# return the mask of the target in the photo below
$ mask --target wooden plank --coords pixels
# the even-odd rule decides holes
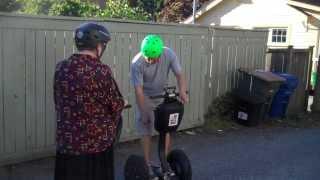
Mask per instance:
[[[176,54],[175,47],[175,36],[170,34],[165,34],[163,35],[162,36],[162,37],[164,41],[164,45],[169,48],[173,50]],[[173,73],[170,73],[169,76],[168,85],[171,86],[172,86],[176,84],[176,79]]]
[[[15,60],[17,68],[11,69],[9,70],[16,74],[17,74],[16,77],[15,81],[8,81],[11,82],[16,82],[14,83],[14,87],[16,90],[16,95],[17,105],[15,106],[17,115],[15,118],[15,124],[14,124],[16,132],[16,152],[25,152],[26,148],[26,101],[25,97],[26,89],[26,67],[25,46],[26,46],[25,41],[25,31],[23,30],[17,30],[14,37],[14,45],[15,43],[14,50],[16,51],[15,56],[16,60]],[[17,127],[17,124],[21,124],[19,125]]]
[[[53,84],[54,74],[56,62],[57,59],[63,59],[64,57],[64,34],[63,32],[47,31],[46,33],[45,56],[45,91],[46,89],[45,96],[45,120],[46,138],[45,143],[46,141],[46,147],[54,147],[55,143],[56,116],[55,113],[53,91]]]
[[[250,43],[248,38],[246,38],[245,45],[245,53],[244,64],[244,68],[246,68],[250,69],[250,50],[249,43]]]
[[[119,60],[120,62],[121,60],[121,54],[123,50],[121,47],[121,42],[122,44],[123,39],[124,38],[120,37],[124,35],[121,33],[117,33],[115,36],[114,40],[115,42],[114,52],[114,56],[111,63],[112,63],[112,68],[114,75],[115,78],[118,83],[121,79],[120,69],[118,68],[121,68]],[[119,84],[120,91],[122,88],[122,84]]]
[[[117,55],[116,68],[118,76],[118,80],[117,82],[124,97],[127,97],[129,93],[129,80],[130,58],[130,34],[128,33],[122,33],[118,35],[117,48]],[[132,128],[136,128],[129,125],[131,124],[129,121],[129,114],[126,110],[123,114],[123,127],[122,131],[127,137],[130,133]]]
[[[193,109],[195,109],[194,117],[192,123],[191,122],[190,127],[192,127],[200,124],[202,118],[201,109],[203,109],[201,101],[201,94],[203,94],[203,89],[201,89],[201,85],[202,85],[201,81],[203,80],[201,77],[203,73],[202,70],[201,63],[202,65],[202,54],[204,53],[202,47],[202,41],[201,36],[194,36],[194,40],[193,49],[194,50],[192,59],[193,59],[192,73],[193,81],[191,82],[195,88],[195,95],[194,93],[195,100],[195,104],[193,105],[197,106]]]
[[[212,38],[212,67],[211,71],[212,77],[211,76],[212,88],[212,96],[213,94],[211,101],[217,97],[219,92],[219,57],[221,53],[220,52],[219,45],[219,41],[215,31]]]
[[[190,70],[191,66],[191,56],[192,58],[191,49],[191,44],[192,44],[190,36],[182,36],[182,51],[181,60],[184,73],[185,77],[187,82],[189,82],[187,88],[189,92],[189,97],[192,97],[194,92],[191,89],[192,84],[190,82],[191,75]],[[193,102],[191,98],[188,104],[185,107],[184,121],[182,123],[180,129],[182,129],[186,127],[188,122],[189,122],[193,119],[191,119],[191,115],[193,115],[192,108],[193,107],[192,104]]]
[[[213,96],[213,61],[213,35],[214,31],[213,30],[209,30],[208,35],[207,49],[208,53],[208,56],[207,67],[208,65],[205,85],[208,89],[207,90],[206,97],[209,97],[205,99],[204,100],[207,108],[208,108],[212,100]]]
[[[200,68],[200,75],[199,73],[200,79],[200,88],[201,92],[199,92],[199,96],[200,102],[199,101],[200,113],[199,111],[200,115],[199,123],[202,124],[204,123],[204,116],[207,111],[208,107],[206,98],[208,98],[207,94],[208,92],[209,87],[208,86],[208,78],[207,80],[208,72],[208,58],[209,53],[208,48],[208,34],[209,36],[208,32],[207,34],[201,36],[201,46],[200,63],[201,61]]]
[[[241,37],[239,38],[238,51],[238,68],[245,68],[246,66],[246,39],[245,37]],[[239,83],[242,78],[243,78],[242,74],[237,72],[238,76],[238,85],[239,87]]]
[[[126,95],[126,97],[131,105],[133,105],[131,109],[128,110],[127,109],[129,118],[128,117],[129,129],[129,134],[132,135],[134,134],[136,129],[135,122],[135,115],[136,101],[134,88],[130,81],[130,75],[129,77],[129,94]],[[131,65],[132,60],[139,51],[140,49],[140,42],[138,42],[138,33],[131,33],[130,42],[130,47],[131,45],[130,52],[129,62],[130,67]],[[129,72],[131,72],[131,69],[129,69]]]
[[[259,49],[258,55],[259,63],[259,68],[261,69],[265,69],[266,65],[266,59],[265,46],[263,45],[261,45]]]
[[[26,30],[26,41],[25,45],[26,51],[26,136],[27,140],[26,149],[29,153],[35,145],[35,138],[34,140],[35,134],[34,135],[35,130],[36,110],[36,93],[35,95],[36,89],[35,90],[36,84],[36,59],[35,55],[36,49],[35,50],[36,44],[35,45],[36,42],[35,31],[31,30]]]
[[[46,106],[46,72],[46,58],[45,54],[46,38],[45,31],[37,31],[36,34],[36,126],[35,130],[36,138],[36,145],[34,150],[38,150],[44,148],[45,146],[47,137],[46,136]]]
[[[197,63],[198,60],[196,59],[198,52],[199,44],[197,40],[193,37],[190,37],[192,42],[191,47],[191,54],[190,69],[189,74],[190,72],[190,77],[189,84],[191,84],[191,86],[189,86],[190,96],[190,101],[192,109],[192,114],[191,112],[190,117],[188,120],[188,124],[184,124],[188,127],[194,122],[197,116],[198,107],[198,103],[197,101],[198,97],[197,95],[198,91],[196,87],[197,85],[196,78],[195,78],[198,71],[196,67]]]
[[[237,64],[237,48],[236,43],[237,37],[235,37],[231,42],[231,57],[230,55],[231,60],[230,71],[231,71],[230,78],[231,78],[230,82],[230,86],[231,90],[235,88],[236,86],[236,72],[237,68],[236,70]]]
[[[0,136],[0,156],[4,151],[5,143],[5,139],[4,138],[5,136],[4,131],[5,133],[4,115],[4,61],[3,50],[4,48],[3,30],[4,29],[0,28],[0,131],[1,129]]]
[[[74,36],[73,31],[65,31],[65,39],[64,37],[65,45],[65,58],[67,58],[71,56],[76,50],[76,48],[74,44]],[[59,60],[58,58],[57,60]]]
[[[219,60],[220,64],[219,78],[220,84],[220,89],[219,94],[221,95],[225,94],[227,87],[227,80],[226,75],[227,71],[228,55],[228,47],[227,42],[229,38],[223,38],[223,44],[221,41],[222,45],[221,50],[221,55]]]
[[[47,31],[47,36],[48,34],[49,39],[47,37],[46,44],[47,45],[48,45],[48,48],[47,48],[45,49],[51,53],[50,56],[52,56],[50,59],[56,61],[54,62],[58,62],[66,58],[65,40],[65,32],[63,31]],[[52,51],[53,52],[53,55],[52,55]],[[50,42],[47,42],[49,40]],[[55,49],[55,54],[54,52]],[[51,49],[53,49],[53,51],[52,50]]]
[[[309,74],[309,53],[308,51],[304,53],[302,58],[300,60],[302,64],[300,70],[302,74],[301,76],[302,76],[304,81],[303,85],[303,90],[300,96],[301,100],[299,101],[302,103],[301,106],[301,111],[303,112],[307,111],[308,103],[308,95],[309,97],[307,90],[308,90],[309,78],[308,72]]]
[[[304,59],[299,56],[300,53],[296,52],[293,53],[293,58],[290,63],[292,64],[289,73],[296,75],[299,79],[299,84],[293,96],[292,100],[289,105],[289,110],[290,114],[295,114],[303,111],[304,110],[305,90],[305,81],[303,76]]]
[[[235,89],[238,85],[238,83],[239,77],[237,71],[240,67],[239,58],[239,49],[238,45],[239,41],[239,38],[236,38],[235,41],[234,45],[235,44],[234,48],[235,48],[234,64],[234,82],[233,86]]]
[[[255,56],[255,52],[254,49],[255,51],[254,45],[253,47],[251,43],[255,43],[251,41],[252,42],[248,42],[250,43],[249,47],[250,57],[249,56],[250,64],[250,68],[253,70],[257,69]]]
[[[225,46],[223,43],[223,39],[224,38],[220,37],[218,38],[217,38],[219,46],[218,45],[217,57],[216,62],[217,60],[217,92],[216,97],[219,97],[223,92],[225,79],[223,73],[224,72],[223,65],[224,62],[221,60],[224,58],[224,54]]]
[[[106,49],[103,55],[101,61],[102,59],[102,62],[106,64],[113,70],[114,70],[115,58],[116,54],[117,40],[117,33],[112,33],[111,36],[111,40],[107,45]]]
[[[24,52],[25,54],[24,43],[24,30],[14,30],[8,29],[4,31],[4,42],[8,42],[4,49],[4,61],[5,59],[4,68],[5,72],[4,73],[5,84],[4,85],[4,107],[5,131],[5,135],[6,153],[23,152],[25,149],[25,83],[25,59]]]
[[[226,72],[226,80],[225,93],[230,91],[231,90],[232,78],[232,67],[233,63],[232,58],[233,57],[232,50],[232,44],[231,46],[232,39],[230,39],[227,44],[227,55]]]

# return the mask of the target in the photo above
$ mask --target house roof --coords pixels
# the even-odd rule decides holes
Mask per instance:
[[[197,19],[198,18],[202,15],[209,11],[213,8],[215,7],[223,1],[225,0],[212,0],[210,1],[209,1],[203,5],[202,6],[196,13],[196,14],[195,18]],[[193,18],[192,14],[191,16],[186,19],[183,23],[187,24],[192,22]]]
[[[294,6],[304,10],[310,10],[314,12],[319,13],[320,11],[320,0],[288,0],[288,5]],[[197,19],[201,16],[215,7],[225,0],[211,0],[203,5],[196,13],[196,14],[195,18]],[[183,23],[188,24],[192,22],[193,18],[192,14],[191,16],[186,19]]]
[[[288,0],[288,4],[301,10],[305,11],[309,11],[317,13],[320,13],[320,1],[318,0]]]
[[[291,0],[294,1],[307,4],[318,6],[320,6],[320,1],[318,0]]]

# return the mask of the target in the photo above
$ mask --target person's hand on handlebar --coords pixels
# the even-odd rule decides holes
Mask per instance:
[[[180,92],[179,93],[179,97],[182,103],[185,104],[189,102],[189,98],[186,92],[184,91]]]
[[[128,100],[124,99],[124,107],[128,106],[129,104]]]

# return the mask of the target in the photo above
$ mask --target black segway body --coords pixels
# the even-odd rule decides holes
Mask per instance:
[[[154,124],[155,128],[158,132],[161,132],[165,133],[177,131],[177,130],[180,125],[183,115],[184,111],[184,107],[182,103],[175,99],[171,100],[169,100],[165,101],[156,108],[154,112],[155,116],[155,120]]]
[[[155,119],[154,125],[155,129],[159,132],[159,144],[158,149],[159,157],[161,164],[161,172],[155,172],[159,178],[159,180],[192,180],[192,171],[190,162],[188,158],[185,153],[181,150],[174,150],[169,153],[168,158],[165,155],[165,138],[167,133],[176,132],[181,123],[184,111],[184,106],[178,99],[179,94],[175,92],[175,87],[165,88],[165,94],[160,96],[150,97],[151,99],[164,98],[164,102],[157,107],[154,111]],[[149,178],[148,170],[145,162],[141,156],[131,155],[127,161],[125,167],[125,180],[145,180]]]

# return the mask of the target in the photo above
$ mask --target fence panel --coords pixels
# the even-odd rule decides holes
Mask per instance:
[[[55,145],[55,130],[56,126],[53,99],[53,76],[56,63],[72,54],[75,50],[73,39],[73,31],[78,25],[86,20],[78,18],[17,16],[0,13],[0,143],[0,164],[1,164],[54,155]],[[265,45],[266,32],[228,29],[199,26],[151,24],[136,22],[128,22],[113,20],[104,21],[95,19],[96,21],[108,27],[112,35],[112,40],[108,45],[102,61],[110,66],[123,94],[134,107],[124,111],[124,125],[121,140],[124,141],[136,138],[134,118],[135,98],[134,92],[129,79],[131,59],[139,52],[140,44],[145,35],[150,33],[159,34],[164,38],[167,46],[175,50],[181,62],[188,84],[190,103],[185,106],[185,114],[181,129],[191,128],[203,124],[206,110],[212,99],[232,89],[236,84],[236,68],[243,67],[259,68],[265,64],[263,56]],[[176,80],[171,73],[169,85],[175,84]]]
[[[296,114],[307,110],[308,100],[308,94],[307,90],[310,83],[310,77],[312,65],[312,46],[308,49],[295,49],[294,50],[292,46],[288,46],[290,47],[286,49],[269,49],[268,53],[271,60],[271,71],[292,74],[297,76],[299,80],[299,84],[294,93],[291,97],[287,112],[290,114]]]

